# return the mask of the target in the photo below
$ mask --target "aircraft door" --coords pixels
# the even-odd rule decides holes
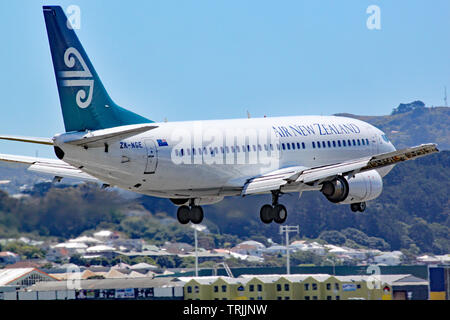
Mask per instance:
[[[145,174],[150,174],[155,173],[156,168],[158,159],[157,154],[157,150],[155,142],[152,140],[145,140],[145,144],[147,151],[147,160],[146,167],[144,173]]]
[[[378,135],[374,134],[370,140],[371,147],[372,153],[373,154],[378,154],[379,152],[379,139]]]

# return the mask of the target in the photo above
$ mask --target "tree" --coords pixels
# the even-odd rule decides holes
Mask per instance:
[[[320,234],[319,238],[331,244],[337,245],[341,245],[345,243],[346,239],[346,237],[341,233],[337,231],[333,230],[331,231],[324,231]]]
[[[422,252],[431,252],[434,239],[433,233],[431,228],[422,220],[412,225],[409,229],[408,233],[410,238],[415,242]]]

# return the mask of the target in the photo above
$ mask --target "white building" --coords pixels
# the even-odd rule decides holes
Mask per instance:
[[[397,265],[401,264],[401,259],[403,255],[400,251],[394,251],[390,252],[384,252],[378,256],[374,257],[374,261],[376,264],[393,265]]]

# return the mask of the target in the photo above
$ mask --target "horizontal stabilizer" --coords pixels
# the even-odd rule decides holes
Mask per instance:
[[[53,141],[51,138],[33,137],[16,136],[6,135],[0,135],[0,139],[13,141],[17,141],[24,142],[40,144],[49,145],[53,145]]]
[[[99,182],[98,179],[68,164],[61,160],[53,159],[42,158],[23,156],[3,154],[0,154],[0,161],[11,163],[20,164],[27,166],[29,171],[60,177],[72,178],[86,181],[90,181]]]
[[[158,127],[156,125],[148,124],[140,124],[136,125],[130,125],[111,128],[92,131],[85,133],[75,133],[74,136],[68,135],[66,136],[72,136],[73,139],[69,138],[63,142],[69,144],[78,146],[97,147],[102,147],[106,143],[110,143],[118,141],[156,128]]]

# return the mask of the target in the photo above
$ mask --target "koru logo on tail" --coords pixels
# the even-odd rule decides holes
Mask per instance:
[[[70,47],[65,50],[64,56],[64,61],[65,65],[69,68],[74,68],[76,62],[75,57],[81,65],[83,70],[75,71],[61,71],[58,73],[58,77],[62,86],[73,87],[89,87],[89,91],[87,97],[85,89],[80,89],[76,94],[76,102],[79,108],[85,109],[91,104],[92,100],[94,81],[91,73],[84,60],[79,52],[76,48]]]

